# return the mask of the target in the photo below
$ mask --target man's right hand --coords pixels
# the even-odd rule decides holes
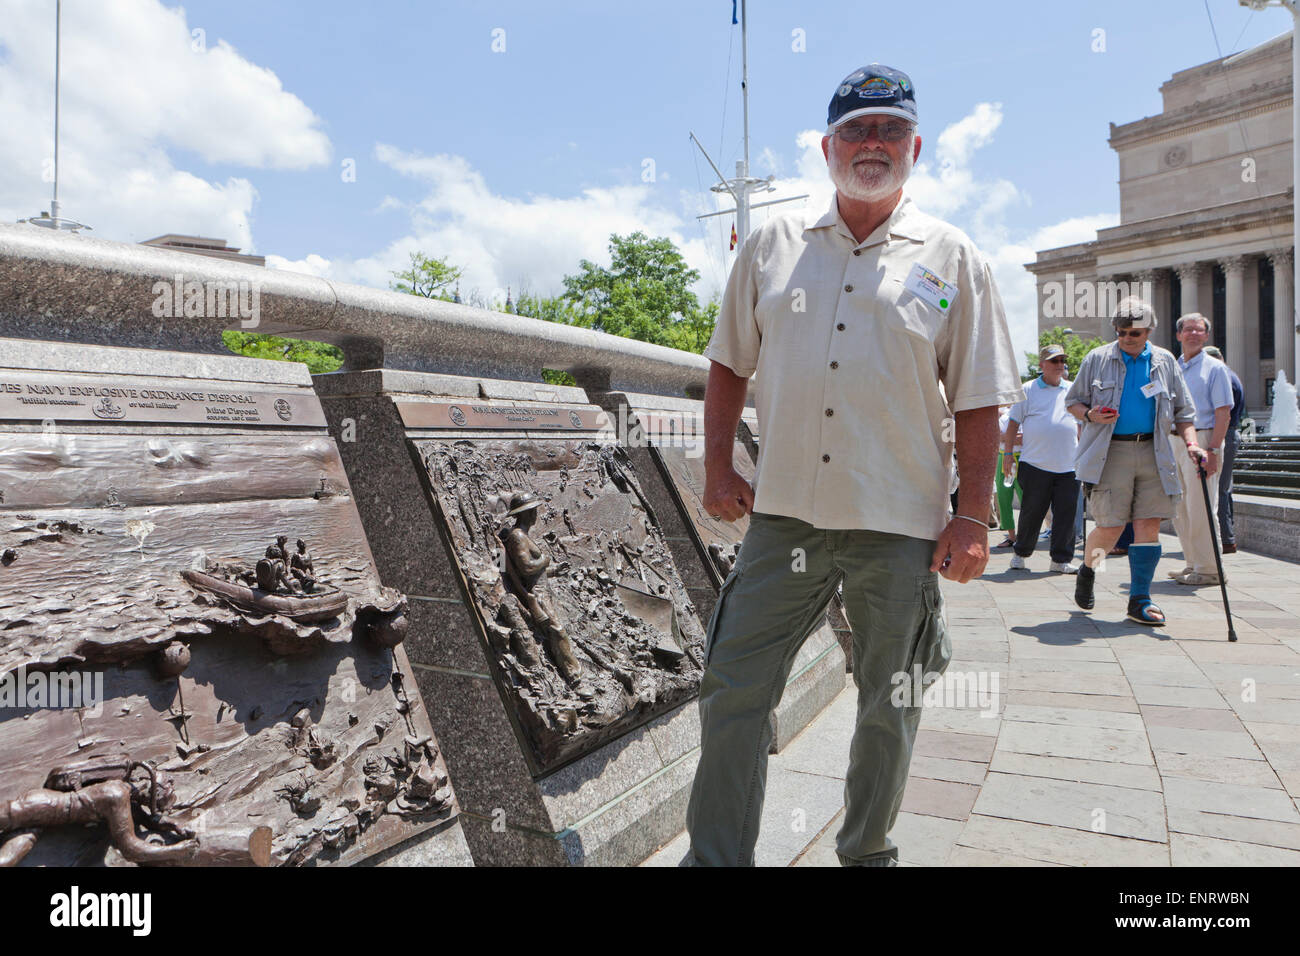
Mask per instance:
[[[1014,462],[1014,456],[1010,453],[1004,453],[1002,463],[1004,476],[1010,476]]]
[[[754,493],[752,486],[733,468],[729,466],[717,472],[706,470],[706,479],[703,503],[709,516],[732,522],[753,511]]]

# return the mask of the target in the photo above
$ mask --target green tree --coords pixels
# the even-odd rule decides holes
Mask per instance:
[[[611,266],[606,268],[582,259],[577,275],[565,276],[563,298],[574,310],[570,324],[666,346],[700,352],[706,346],[717,317],[716,302],[702,308],[690,286],[700,278],[697,270],[691,269],[669,238],[650,238],[640,231],[626,236],[610,235]]]
[[[389,285],[395,291],[446,301],[452,301],[454,297],[449,288],[461,277],[463,270],[448,263],[445,259],[427,256],[421,252],[410,252],[410,265],[408,269],[391,273],[397,281]]]
[[[1085,339],[1067,332],[1065,327],[1057,326],[1039,333],[1039,349],[1051,344],[1059,345],[1066,351],[1067,365],[1066,377],[1073,380],[1077,374],[1084,356],[1096,347],[1106,344],[1105,340],[1098,338]],[[1038,352],[1031,353],[1026,352],[1027,365],[1026,380],[1034,378],[1040,373]]]
[[[343,353],[338,347],[324,343],[239,331],[224,331],[222,335],[225,346],[231,351],[244,357],[300,362],[305,363],[312,374],[316,374],[336,371],[343,364]]]

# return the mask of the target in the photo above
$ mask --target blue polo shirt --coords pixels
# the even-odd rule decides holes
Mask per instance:
[[[1118,409],[1119,414],[1112,433],[1120,435],[1150,433],[1155,432],[1156,402],[1155,397],[1146,398],[1140,390],[1150,382],[1151,370],[1151,347],[1148,340],[1142,352],[1133,357],[1121,349],[1120,353],[1125,365],[1125,380]]]

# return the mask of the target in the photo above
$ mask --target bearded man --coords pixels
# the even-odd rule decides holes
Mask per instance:
[[[707,667],[700,688],[701,754],[688,810],[692,862],[697,865],[753,865],[764,793],[772,714],[797,652],[841,583],[854,638],[853,673],[859,695],[837,851],[843,865],[895,866],[899,850],[887,837],[900,806],[920,714],[923,685],[941,676],[951,656],[937,575],[961,584],[981,575],[988,559],[987,519],[1000,409],[1024,396],[1004,312],[988,263],[964,233],[919,211],[902,189],[921,150],[914,84],[903,72],[874,63],[845,77],[831,99],[822,147],[836,191],[828,210],[813,223],[798,216],[775,217],[749,236],[737,256],[707,355],[712,362],[705,403],[707,510],[728,521],[750,513],[749,531],[721,592],[708,630]],[[753,487],[732,468],[732,444],[751,376],[756,372],[757,414],[763,439]],[[961,477],[956,514],[949,513],[954,446]]]

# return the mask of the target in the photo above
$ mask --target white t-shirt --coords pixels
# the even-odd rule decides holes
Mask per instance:
[[[1055,473],[1073,472],[1078,439],[1079,421],[1067,411],[1065,397],[1072,383],[1064,377],[1057,387],[1048,386],[1041,376],[1024,385],[1024,398],[1010,408],[1009,418],[1019,424],[1024,439],[1020,460],[1044,471]]]

